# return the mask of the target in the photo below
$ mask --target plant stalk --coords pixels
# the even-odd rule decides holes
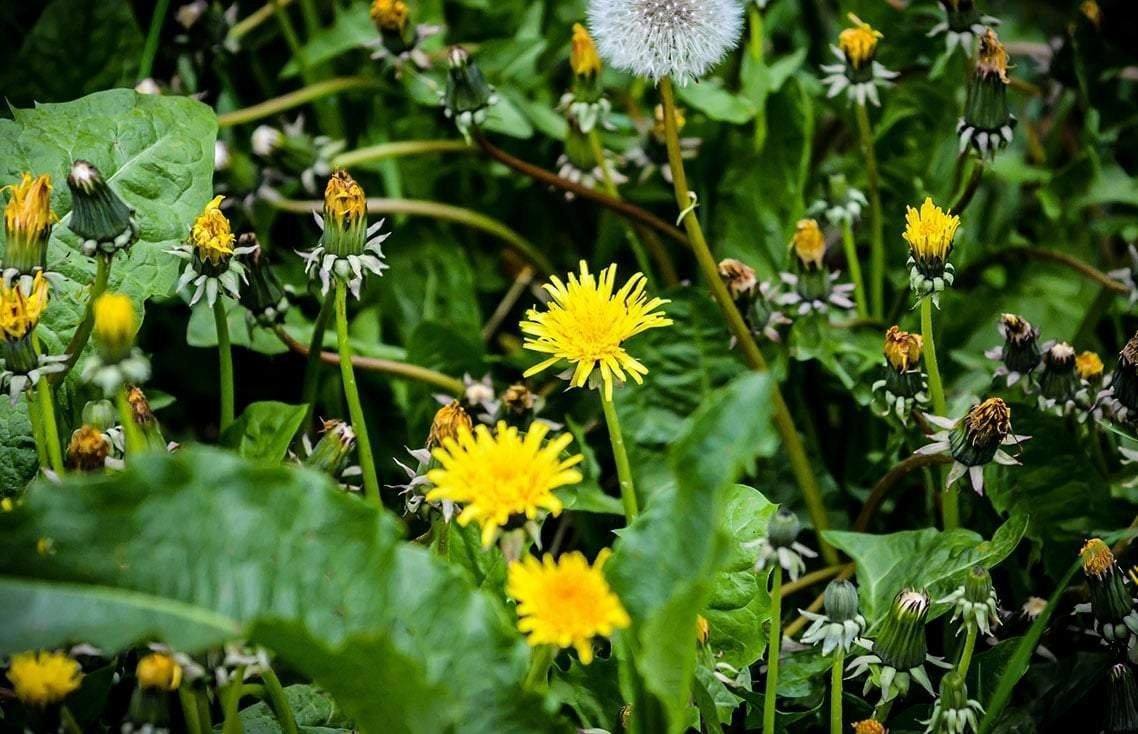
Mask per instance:
[[[630,463],[627,454],[618,415],[611,399],[605,397],[602,390],[601,400],[618,475],[621,497],[627,524],[631,524],[639,512],[639,506],[632,475]]]
[[[336,325],[341,373],[345,397],[348,404],[351,423],[357,438],[357,446],[363,478],[365,497],[377,507],[382,507],[379,485],[366,422],[359,395],[352,363],[352,350],[348,333],[347,306],[347,285],[341,281],[337,281],[335,288]]]
[[[605,192],[615,199],[620,200],[619,190],[614,180],[604,153],[603,145],[598,132],[594,127],[588,134],[588,138],[595,162],[601,172],[602,182]],[[644,247],[629,224],[625,222],[623,228],[626,239],[641,272],[647,276],[650,284],[655,285],[654,277]]]
[[[922,353],[927,368],[929,389],[935,414],[947,418],[947,405],[937,357],[933,327],[932,312],[933,305],[931,297],[925,297],[921,302],[921,324],[923,344]],[[949,489],[944,489],[942,481],[942,512],[944,529],[952,529],[959,526],[959,498],[956,491]]]
[[[227,316],[223,299],[219,297],[215,300],[212,308],[216,327],[219,364],[220,410],[220,430],[224,431],[233,423],[235,415],[234,374],[232,352],[228,327]]]
[[[773,581],[770,594],[771,606],[770,629],[768,647],[768,670],[765,684],[763,714],[763,734],[775,734],[776,703],[781,646],[781,597],[782,567],[776,563],[773,572]]]
[[[148,31],[139,64],[138,79],[142,80],[150,77],[157,49],[162,27],[168,10],[170,0],[156,0]]]
[[[341,92],[375,87],[378,83],[368,77],[336,77],[311,84],[293,92],[245,108],[222,114],[217,117],[218,125],[223,128],[252,122],[269,117],[313,101]]]
[[[845,653],[840,647],[834,653],[834,659],[831,669],[830,721],[830,734],[842,734],[843,720],[843,677]]]
[[[94,321],[93,304],[105,291],[108,282],[111,263],[111,256],[98,253],[96,257],[96,272],[91,288],[91,293],[84,311],[84,317],[77,327],[65,350],[68,358],[65,364],[65,370],[48,376],[53,385],[60,383],[64,378],[67,372],[75,365],[86,346],[93,328]]]
[[[302,394],[302,401],[307,407],[305,426],[309,425],[316,408],[316,396],[324,337],[328,323],[334,309],[334,300],[325,297],[315,320],[308,350],[304,352],[302,344],[300,351],[306,355],[306,363],[303,381]],[[284,330],[284,326],[278,326],[275,331],[285,344],[292,348],[292,340]]]
[[[261,677],[265,684],[265,691],[278,722],[284,734],[298,734],[298,729],[296,721],[278,676],[270,667],[266,667],[261,673]]]
[[[331,164],[334,169],[351,167],[399,157],[435,153],[467,153],[476,152],[476,149],[460,140],[416,140],[389,142],[343,152],[334,157]]]
[[[885,258],[883,236],[883,217],[881,204],[879,175],[875,151],[875,144],[871,125],[865,105],[855,105],[861,145],[865,160],[870,202],[871,254],[871,295],[872,303],[871,312],[875,318],[882,318],[884,311],[884,286]]]
[[[842,236],[844,251],[852,280],[855,287],[855,293],[858,318],[866,319],[869,317],[868,305],[860,262],[853,233],[852,226],[849,222],[844,222],[842,226]]]
[[[44,437],[42,422],[40,418],[40,412],[36,400],[28,393],[27,407],[29,420],[31,427],[37,456],[38,466],[45,468],[50,466],[49,459]]]
[[[529,667],[523,685],[527,690],[536,691],[544,691],[548,685],[548,674],[556,653],[556,648],[551,645],[544,644],[533,647]]]
[[[37,387],[40,407],[41,428],[49,460],[53,470],[56,474],[61,476],[64,470],[64,465],[51,387],[48,381],[41,379]]]
[[[973,623],[968,623],[965,642],[956,669],[962,677],[966,675],[970,666],[978,634],[978,627]]]

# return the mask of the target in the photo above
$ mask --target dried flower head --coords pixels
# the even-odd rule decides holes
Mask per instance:
[[[980,38],[979,53],[976,70],[977,74],[985,76],[995,76],[1006,85],[1009,81],[1007,74],[1008,64],[1008,53],[993,29],[989,28]]]
[[[946,489],[967,472],[973,488],[978,494],[983,494],[984,482],[983,472],[984,466],[993,461],[1002,465],[1015,466],[1020,462],[1000,447],[1020,444],[1031,437],[1014,434],[1011,429],[1011,409],[1001,398],[990,398],[971,408],[963,418],[955,422],[942,416],[926,415],[926,420],[941,429],[930,437],[931,443],[917,450],[919,455],[946,454],[955,459],[946,481]]]
[[[900,330],[898,326],[894,325],[887,330],[884,341],[883,352],[888,363],[895,371],[904,372],[916,368],[920,362],[923,339],[921,335]]]
[[[442,406],[436,413],[433,420],[427,442],[427,448],[433,448],[440,445],[447,439],[457,439],[461,430],[471,431],[474,426],[469,415],[457,400]]]
[[[235,235],[233,234],[229,220],[222,212],[220,206],[225,197],[220,195],[213,198],[195,220],[191,228],[190,241],[202,261],[207,261],[216,266],[234,254]]]
[[[987,28],[980,36],[978,60],[969,82],[964,113],[957,125],[961,153],[971,144],[981,156],[994,156],[998,150],[1010,144],[1017,119],[1010,112],[1007,97],[1008,75],[1008,53],[991,28]]]
[[[1115,567],[1115,558],[1110,548],[1100,538],[1092,538],[1086,542],[1080,551],[1084,571],[1088,576],[1103,577]]]
[[[701,77],[735,47],[742,31],[743,7],[737,0],[590,0],[588,7],[588,23],[601,55],[616,68],[656,81],[672,76],[680,85]]]
[[[34,176],[26,172],[21,174],[21,182],[0,188],[0,193],[10,190],[11,194],[4,210],[4,220],[6,239],[4,258],[4,281],[9,284],[15,276],[30,276],[46,268],[47,245],[56,217],[51,209],[52,181],[48,174]]]
[[[100,470],[104,468],[111,449],[111,444],[103,430],[90,425],[84,425],[73,432],[66,450],[66,462],[68,467],[74,471],[89,472]]]
[[[755,270],[741,261],[732,258],[728,258],[721,261],[718,265],[719,274],[734,299],[738,299],[753,292],[758,283]]]

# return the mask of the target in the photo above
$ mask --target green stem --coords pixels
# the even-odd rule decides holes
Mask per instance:
[[[265,685],[265,692],[279,724],[285,734],[298,734],[298,729],[296,721],[279,678],[271,668],[267,667],[260,673]]]
[[[309,347],[307,353],[302,392],[302,401],[307,407],[305,426],[309,425],[316,408],[316,397],[324,337],[328,322],[334,309],[333,299],[325,297],[314,323]],[[278,334],[284,333],[278,330]]]
[[[626,523],[631,524],[639,512],[639,507],[634,485],[630,464],[625,447],[619,419],[613,402],[601,392],[601,400],[618,475],[621,497],[626,519]]]
[[[363,478],[365,495],[377,508],[382,506],[379,485],[366,422],[361,404],[351,359],[352,351],[348,333],[347,306],[347,287],[345,283],[337,281],[335,288],[336,327],[343,389],[348,406],[351,423],[357,438],[357,446]]]
[[[588,137],[596,165],[601,171],[604,190],[612,197],[616,199],[621,199],[619,190],[612,176],[608,162],[605,157],[603,145],[598,132],[595,128],[589,132]],[[655,283],[649,261],[643,246],[629,223],[624,223],[623,229],[627,241],[641,272],[647,276],[651,285]]]
[[[460,140],[410,140],[384,143],[343,152],[332,158],[332,168],[349,168],[367,163],[372,163],[392,158],[435,153],[475,153],[477,149]]]
[[[780,565],[775,564],[773,572],[773,581],[770,594],[771,601],[770,628],[768,647],[768,670],[765,685],[763,715],[763,734],[774,734],[775,730],[776,703],[781,645],[781,595],[782,569]]]
[[[548,685],[548,675],[557,651],[552,645],[544,644],[532,647],[530,664],[523,685],[527,690],[536,691],[544,691]]]
[[[376,87],[378,82],[370,78],[355,76],[333,78],[314,83],[292,92],[249,107],[218,115],[217,120],[219,127],[230,127],[255,121],[272,116],[315,100],[344,91]]]
[[[116,399],[120,422],[123,428],[126,447],[125,451],[128,456],[134,456],[144,451],[147,445],[134,418],[132,410],[127,397],[126,387],[124,386],[119,389]]]
[[[157,0],[151,19],[150,24],[139,64],[138,78],[141,80],[150,77],[154,59],[156,55],[161,29],[166,16],[170,0]]]
[[[222,704],[223,714],[222,734],[242,734],[243,728],[239,715],[239,705],[245,670],[245,666],[239,665],[234,672],[232,680],[223,692],[223,700]]]
[[[207,692],[203,689],[194,691],[194,699],[198,712],[198,718],[201,723],[202,730],[201,734],[212,734],[213,730],[210,706]]]
[[[822,536],[829,526],[819,485],[792,417],[780,390],[775,386],[772,397],[774,421],[789,459],[790,467],[801,490],[824,558],[829,566],[838,563],[837,551]],[[765,372],[769,368],[752,334],[718,273],[718,267],[711,253],[698,218],[693,211],[682,218],[691,246],[701,270],[747,364],[753,371]],[[664,109],[664,121],[669,163],[671,168],[677,204],[682,211],[690,207],[692,203],[681,152],[675,118],[675,102],[671,79],[665,76],[660,82],[660,91]]]
[[[37,455],[38,466],[45,468],[49,466],[49,460],[44,437],[43,428],[38,405],[32,395],[28,393],[28,414]]]
[[[750,55],[756,65],[762,65],[764,54],[764,23],[762,12],[755,3],[749,3],[749,40],[748,47]],[[768,130],[765,107],[765,101],[759,105],[755,116],[753,132],[753,144],[755,152],[761,152],[765,144]]]
[[[830,734],[842,734],[843,718],[843,703],[842,699],[843,691],[844,653],[840,647],[834,654],[834,659],[831,670],[830,722]]]
[[[67,734],[82,734],[82,730],[76,721],[69,708],[64,704],[60,709],[60,721],[61,729]]]
[[[217,336],[217,345],[219,362],[220,404],[220,430],[224,431],[233,423],[235,415],[234,380],[234,375],[231,346],[224,300],[219,297],[214,301],[213,310]]]
[[[41,425],[48,457],[53,470],[58,475],[63,475],[64,465],[54,404],[52,397],[52,389],[48,381],[41,379],[37,387],[39,400]]]
[[[272,0],[274,16],[290,50],[293,59],[295,59],[302,78],[308,81],[309,76],[307,64],[299,37],[286,11],[281,0]]]
[[[978,633],[978,628],[973,622],[966,625],[967,630],[965,642],[956,669],[963,678],[966,676],[970,666]]]
[[[932,317],[933,306],[931,296],[921,300],[921,324],[923,344],[922,352],[928,375],[929,390],[935,414],[946,418],[948,410],[937,356]],[[951,489],[945,489],[942,493],[942,515],[945,529],[952,529],[959,526],[959,495]]]
[[[208,730],[204,727],[200,718],[196,698],[190,684],[184,684],[179,687],[178,692],[179,701],[185,724],[185,729],[188,734],[202,734]]]
[[[868,317],[868,306],[860,261],[858,255],[855,241],[851,224],[847,221],[842,224],[842,234],[844,250],[852,281],[855,287],[855,296],[858,316],[863,319]]]
[[[245,18],[233,25],[226,37],[227,42],[235,43],[274,15],[275,5],[287,6],[292,0],[269,0],[266,4],[256,10]]]
[[[96,257],[96,271],[82,321],[81,321],[68,344],[65,351],[68,357],[65,371],[52,374],[49,378],[53,384],[58,384],[79,359],[88,341],[93,328],[94,321],[93,304],[105,291],[108,281],[112,257],[99,253]]]
[[[870,201],[871,253],[871,285],[872,313],[875,318],[881,318],[884,311],[884,286],[885,258],[883,236],[883,224],[879,177],[873,133],[865,105],[855,105],[861,145],[865,159]]]

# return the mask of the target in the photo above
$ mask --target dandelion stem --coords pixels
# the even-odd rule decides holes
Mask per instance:
[[[859,318],[864,319],[868,318],[868,306],[862,272],[851,223],[847,221],[842,224],[842,235],[844,250],[851,277],[855,287],[855,292],[857,311]]]
[[[911,472],[934,465],[951,463],[951,457],[942,454],[924,455],[914,454],[895,465],[879,480],[870,493],[856,519],[853,528],[855,532],[865,532],[868,528],[871,520],[889,492],[897,483]]]
[[[265,691],[273,711],[284,734],[298,734],[297,724],[280,681],[278,677],[270,667],[265,667],[261,673],[261,677],[265,684]]]
[[[28,394],[28,414],[37,455],[38,465],[41,467],[49,467],[49,460],[45,442],[39,408],[31,394]]]
[[[276,5],[285,6],[290,4],[291,0],[271,0],[242,20],[233,25],[228,34],[226,40],[232,42],[237,41],[273,16]]]
[[[639,507],[632,476],[630,464],[625,447],[619,419],[614,405],[611,399],[606,397],[602,391],[601,396],[602,404],[618,475],[621,497],[627,523],[632,523],[639,511]]]
[[[870,202],[871,256],[871,285],[872,313],[875,318],[882,318],[884,303],[884,282],[885,260],[883,237],[883,219],[880,192],[880,186],[873,133],[865,105],[855,105],[861,145],[865,159]]]
[[[960,216],[970,203],[978,190],[980,184],[985,170],[985,165],[982,160],[976,159],[973,163],[968,183],[953,206],[948,210],[953,214]]]
[[[843,650],[839,647],[835,652],[831,670],[830,720],[830,734],[842,734],[843,720],[843,704],[842,700],[844,663],[845,655]]]
[[[781,645],[781,593],[782,567],[775,563],[773,571],[773,580],[770,594],[771,602],[770,632],[768,647],[768,670],[765,684],[763,714],[763,734],[775,734],[775,724],[776,702]]]
[[[927,368],[929,389],[935,414],[947,418],[947,405],[937,357],[933,327],[932,312],[933,306],[931,297],[925,297],[921,302],[921,325],[923,342],[922,353]],[[959,526],[958,494],[949,488],[942,491],[942,515],[945,529],[952,529]]]
[[[61,382],[80,357],[88,341],[93,328],[94,321],[93,304],[106,289],[111,265],[111,256],[101,253],[96,256],[96,272],[91,288],[91,292],[84,313],[83,319],[77,327],[65,350],[67,357],[64,370],[53,374],[48,377],[53,384]]]
[[[363,478],[364,488],[367,499],[378,507],[382,506],[374,459],[372,453],[367,427],[358,391],[352,363],[352,351],[348,333],[347,308],[347,285],[342,282],[337,282],[335,292],[336,329],[337,333],[339,357],[344,393],[348,404],[350,419],[357,438],[357,446]]]
[[[749,41],[748,45],[750,56],[757,66],[763,63],[764,50],[764,22],[761,9],[754,3],[749,3]],[[768,132],[765,103],[759,105],[754,119],[753,144],[755,152],[761,152],[765,144]]]
[[[293,92],[241,109],[218,115],[217,120],[219,127],[225,128],[256,121],[340,92],[375,87],[377,81],[364,77],[354,76],[332,78],[311,84]]]
[[[333,158],[331,164],[334,169],[351,167],[393,158],[434,153],[467,153],[476,152],[475,148],[460,140],[445,140],[416,140],[389,142],[343,152]]]
[[[144,451],[146,446],[139,428],[134,419],[133,411],[128,400],[126,386],[121,386],[117,394],[116,399],[120,422],[123,428],[125,443],[125,451],[128,456],[135,456]]]
[[[82,730],[78,724],[69,708],[64,704],[60,709],[60,724],[62,731],[66,734],[81,734]]]
[[[155,4],[143,50],[140,58],[138,76],[140,80],[150,77],[162,27],[168,10],[170,0],[157,0]]]
[[[246,666],[238,665],[235,670],[229,684],[222,692],[222,707],[223,715],[222,734],[240,734],[244,731],[239,716],[239,705]]]
[[[588,133],[588,138],[595,162],[601,173],[603,187],[608,194],[615,199],[621,200],[618,188],[613,178],[609,163],[604,154],[604,149],[598,131],[594,128]],[[638,267],[649,279],[649,283],[654,285],[653,273],[643,246],[630,225],[625,223],[623,228],[626,239],[637,263]]]
[[[334,309],[333,299],[325,297],[315,321],[308,349],[306,350],[298,343],[299,349],[293,346],[291,337],[284,330],[284,326],[278,326],[275,331],[280,339],[294,351],[298,351],[306,356],[306,362],[302,392],[302,399],[307,408],[305,424],[309,425],[311,418],[315,411],[316,396],[324,337],[330,317]],[[336,364],[340,359],[336,354]]]
[[[191,685],[181,685],[178,690],[178,696],[187,734],[203,734],[206,730],[202,723],[200,718],[196,700]]]
[[[530,664],[523,684],[526,689],[534,691],[543,691],[548,685],[548,674],[557,650],[552,645],[544,644],[533,647],[531,654]]]
[[[216,328],[219,365],[220,411],[220,428],[223,432],[233,422],[235,414],[234,379],[232,355],[227,317],[223,298],[215,299],[212,309]]]
[[[962,649],[961,656],[956,666],[956,669],[962,677],[966,675],[970,666],[978,633],[978,628],[976,624],[970,622],[966,624],[966,638]]]
[[[57,475],[62,475],[64,468],[63,459],[51,388],[49,382],[41,379],[37,387],[40,407],[41,430],[44,436],[44,441],[51,466]]]
[[[829,527],[820,488],[788,407],[777,385],[772,394],[774,421],[789,459],[790,467],[803,494],[824,559],[831,566],[838,562],[837,552],[823,537],[822,533]],[[698,218],[692,210],[683,219],[692,248],[702,272],[748,365],[755,371],[767,372],[767,364],[756,342],[718,273],[718,268],[708,246]],[[666,77],[659,82],[664,111],[665,133],[677,204],[682,211],[690,207],[692,200],[686,177],[675,119],[675,102],[671,79]]]

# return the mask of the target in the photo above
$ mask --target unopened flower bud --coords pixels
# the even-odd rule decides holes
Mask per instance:
[[[464,137],[469,137],[471,129],[485,122],[488,108],[497,102],[496,92],[486,81],[477,65],[466,51],[458,46],[453,46],[448,53],[449,66],[446,87],[443,98],[444,111],[448,118],[453,118]]]
[[[1106,734],[1132,734],[1138,730],[1138,688],[1132,668],[1127,663],[1117,663],[1111,668],[1108,695],[1108,704]]]
[[[67,181],[72,194],[72,213],[67,225],[82,241],[81,245],[85,255],[92,256],[97,252],[110,255],[130,247],[139,236],[139,228],[132,210],[107,183],[98,169],[88,161],[78,160],[72,165]]]
[[[366,211],[366,200],[362,187],[343,169],[334,172],[325,189],[323,210],[324,230],[321,243],[327,253],[340,257],[357,256],[363,253],[366,237],[367,222]]]
[[[795,513],[781,506],[769,522],[767,533],[770,544],[775,548],[790,547],[796,540],[801,528],[800,521]]]
[[[702,615],[697,615],[696,624],[696,636],[698,643],[702,646],[707,644],[710,636],[710,625],[707,619]]]
[[[1090,589],[1092,609],[1097,620],[1104,625],[1117,625],[1130,614],[1133,608],[1133,602],[1111,549],[1100,538],[1092,538],[1086,542],[1080,552],[1083,569]]]
[[[239,237],[238,242],[241,247],[250,251],[244,258],[249,281],[247,287],[240,291],[240,302],[253,316],[259,325],[271,327],[282,322],[289,307],[289,300],[275,273],[267,261],[255,235],[251,233],[245,233]]]
[[[136,674],[140,688],[164,691],[173,691],[178,689],[182,680],[182,669],[171,655],[164,653],[151,653],[140,659],[136,667]]]
[[[849,581],[842,578],[829,582],[824,592],[824,607],[826,614],[832,621],[840,623],[856,619],[859,615],[859,602],[857,588]]]
[[[958,423],[950,438],[950,448],[952,455],[957,462],[968,467],[984,465],[992,461],[1003,442],[1011,430],[1011,410],[1001,398],[989,398],[971,409]]]
[[[134,337],[139,325],[137,316],[133,303],[129,297],[123,294],[107,292],[99,296],[93,304],[94,322],[93,332],[97,348],[105,365],[114,365],[130,356],[133,347]]]
[[[997,150],[1010,144],[1017,120],[1010,112],[1007,99],[1007,88],[1009,81],[1007,74],[1008,62],[1007,52],[992,29],[988,27],[980,37],[979,57],[968,87],[964,113],[958,124],[958,132],[962,153],[970,144],[983,156],[994,156]]]
[[[733,299],[737,300],[741,298],[752,294],[758,283],[755,270],[741,261],[733,258],[728,258],[721,261],[718,265],[718,272],[728,289]]]
[[[427,449],[439,446],[448,439],[457,440],[463,431],[470,432],[473,427],[471,418],[458,401],[454,401],[438,409],[434,417],[427,442]]]
[[[928,595],[922,590],[907,588],[898,593],[890,607],[885,620],[875,641],[874,651],[885,665],[901,671],[913,669],[924,664],[927,653],[925,625],[930,603]]]
[[[92,400],[85,404],[82,410],[82,423],[104,431],[114,426],[118,420],[118,414],[113,404],[108,399]]]
[[[321,436],[304,462],[305,465],[334,477],[338,477],[346,465],[348,458],[356,443],[356,436],[350,425],[342,421],[333,419],[324,421]]]

